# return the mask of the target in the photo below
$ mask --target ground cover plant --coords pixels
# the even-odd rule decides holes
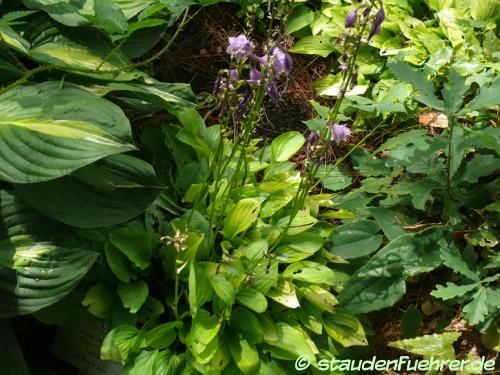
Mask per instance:
[[[500,347],[499,231],[500,154],[498,57],[498,2],[487,0],[328,1],[96,0],[76,1],[0,1],[0,325],[0,373],[5,374],[70,374],[78,370],[54,357],[49,348],[57,326],[75,330],[97,321],[107,330],[97,349],[102,360],[120,362],[122,374],[197,374],[390,373],[328,365],[331,359],[395,359],[408,353],[413,358],[446,360],[483,358],[489,365],[482,370],[467,366],[459,374],[494,373]],[[156,70],[163,58],[182,44],[183,35],[207,9],[223,9],[239,19],[240,30],[227,36],[219,47],[222,63],[207,92],[194,92],[189,83],[160,80]],[[306,104],[315,111],[300,129],[285,129],[272,138],[260,129],[266,124],[266,108],[281,106],[294,79],[295,59],[305,57],[325,62],[329,72],[314,80],[315,93]],[[450,364],[439,370],[408,369],[407,374],[457,374]]]

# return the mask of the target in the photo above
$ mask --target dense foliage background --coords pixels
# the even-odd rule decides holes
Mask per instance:
[[[306,355],[311,365],[303,373],[320,374],[317,364],[321,359],[396,358],[406,352],[417,357],[447,359],[497,359],[500,348],[499,227],[500,165],[498,0],[232,1],[198,0],[0,0],[0,374],[69,374],[77,371],[48,353],[56,327],[82,327],[98,318],[109,331],[102,344],[100,358],[123,363],[123,374],[289,374],[298,372],[296,358]],[[211,43],[195,32],[204,24],[215,30]],[[464,369],[463,374],[481,374],[475,369]],[[340,369],[328,373],[353,373]]]

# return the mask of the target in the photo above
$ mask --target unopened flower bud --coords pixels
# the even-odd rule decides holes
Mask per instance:
[[[320,135],[318,131],[314,131],[316,132],[311,132],[308,137],[308,142],[311,146],[315,144],[319,139]]]
[[[355,25],[357,18],[357,10],[351,10],[347,15],[345,21],[345,27],[348,28],[349,28]]]
[[[375,19],[368,37],[368,41],[370,41],[374,35],[379,33],[380,32],[380,28],[382,24],[385,19],[385,13],[383,8],[380,8],[376,15]]]

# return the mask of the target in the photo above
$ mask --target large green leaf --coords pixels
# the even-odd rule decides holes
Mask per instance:
[[[255,374],[255,371],[259,363],[259,355],[257,350],[254,344],[250,342],[240,335],[229,337],[229,348],[234,361],[239,369],[245,374]]]
[[[65,175],[106,156],[133,150],[130,123],[118,106],[69,84],[62,85],[58,82],[47,82],[39,84],[14,88],[0,96],[0,179],[16,183],[31,183],[51,180]]]
[[[28,56],[40,63],[53,65],[61,70],[70,71],[75,74],[83,75],[105,80],[118,81],[129,81],[141,77],[147,77],[146,74],[130,67],[131,62],[120,49],[115,48],[98,30],[86,29],[84,33],[80,29],[60,27],[55,23],[42,18],[37,20],[23,36],[32,44]]]
[[[52,18],[61,23],[68,26],[82,26],[88,24],[91,17],[95,15],[94,9],[96,4],[99,5],[100,0],[67,0],[63,1],[57,0],[23,0],[25,5],[32,9],[41,9],[48,13]],[[148,0],[108,0],[120,9],[127,18],[131,18],[151,4],[153,2]]]
[[[0,191],[0,267],[0,319],[32,313],[58,301],[70,293],[90,268],[97,257],[96,253],[84,250],[82,243],[68,234],[68,229],[37,213],[24,204],[21,200],[11,193]]]
[[[285,28],[285,32],[290,34],[303,28],[310,25],[314,20],[315,16],[313,10],[305,6],[297,6],[289,16]]]
[[[238,234],[247,230],[252,225],[259,215],[260,207],[260,203],[258,200],[250,198],[244,198],[239,201],[232,209],[227,216],[224,221],[223,233],[225,238],[232,239]]]
[[[143,230],[139,231],[131,226],[130,226],[116,230],[109,234],[109,241],[130,260],[133,264],[141,269],[145,269],[149,266],[153,250],[153,237],[148,233]]]
[[[197,359],[201,363],[206,363],[214,355],[218,345],[218,337],[217,335],[221,326],[221,323],[216,316],[211,316],[209,312],[205,310],[199,310],[193,319],[191,328],[187,337],[186,338],[186,343],[189,350]]]
[[[267,343],[274,349],[272,352],[276,358],[294,360],[299,356],[307,356],[312,363],[316,364],[315,355],[315,351],[317,351],[310,339],[304,331],[285,323],[280,322],[276,324],[276,332],[278,340],[276,341],[268,341]]]
[[[25,201],[43,213],[59,221],[76,227],[89,228],[108,226],[124,222],[144,212],[155,200],[161,191],[161,187],[152,166],[144,161],[127,155],[120,154],[111,156],[78,170],[70,175],[50,181],[34,184],[16,184],[16,189]]]
[[[303,135],[296,131],[290,131],[280,135],[274,139],[271,145],[271,160],[274,162],[284,162],[291,158],[295,153],[299,151],[304,144],[305,140]]]
[[[130,309],[130,312],[134,314],[138,311],[145,302],[147,298],[149,291],[147,283],[142,280],[125,283],[119,283],[117,290],[124,307]]]
[[[364,346],[368,345],[364,330],[362,325],[358,319],[346,309],[337,308],[334,314],[327,313],[323,316],[324,327],[329,336],[346,347],[358,345]]]
[[[496,78],[490,85],[481,87],[480,92],[476,99],[467,106],[465,110],[476,110],[489,107],[495,106],[500,104],[500,79]]]
[[[316,35],[314,36],[307,36],[301,39],[291,48],[288,50],[291,52],[303,54],[316,54],[322,57],[326,57],[336,50],[334,49],[332,38],[325,36]]]
[[[362,219],[342,225],[335,230],[332,235],[332,241],[333,243],[330,249],[331,253],[346,259],[356,258],[368,255],[376,251],[382,242],[383,236],[378,233],[380,229],[378,224],[375,221]]]
[[[116,327],[107,334],[103,342],[101,349],[101,359],[106,360],[123,361],[127,360],[130,352],[138,348],[140,341],[143,338],[139,335],[139,331],[135,326],[124,324]]]
[[[316,173],[315,177],[320,180],[322,184],[325,188],[329,190],[336,191],[343,189],[349,186],[352,182],[352,177],[348,170],[344,168],[335,167],[331,164],[326,164],[319,167]]]
[[[92,92],[104,95],[110,92],[129,93],[135,98],[145,100],[153,104],[170,111],[183,110],[194,108],[196,98],[189,84],[177,83],[169,83],[161,82],[148,78],[146,84],[133,82],[128,83],[112,82],[89,86],[88,90]]]
[[[428,79],[424,71],[412,68],[400,60],[394,60],[388,63],[388,66],[397,79],[410,84],[418,90],[418,95],[413,98],[418,101],[432,108],[440,110],[444,110],[444,102],[438,99],[434,92],[434,85],[432,81]]]
[[[338,297],[340,303],[352,312],[356,314],[374,311],[391,306],[405,294],[405,279],[432,270],[441,264],[440,252],[450,246],[446,230],[440,227],[435,227],[413,234],[407,234],[398,237],[383,248],[368,262],[353,275]]]
[[[48,13],[52,18],[65,25],[70,26],[80,26],[88,23],[87,19],[83,15],[85,12],[90,13],[93,6],[88,0],[67,0],[62,2],[58,0],[24,0],[23,3],[28,7],[32,9],[41,9]]]
[[[126,32],[128,28],[128,23],[126,17],[118,5],[113,2],[113,0],[99,0],[94,2],[94,11],[95,15],[91,19],[95,26],[102,29],[109,34],[122,34]]]

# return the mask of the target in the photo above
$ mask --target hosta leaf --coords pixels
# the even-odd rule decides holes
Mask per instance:
[[[144,212],[155,200],[161,190],[161,185],[152,166],[143,160],[126,155],[119,154],[110,156],[93,164],[80,169],[67,176],[46,182],[34,184],[16,184],[16,189],[25,201],[43,213],[57,220],[70,225],[82,228],[93,228],[107,226],[122,223]]]
[[[260,201],[250,198],[244,198],[237,203],[229,213],[224,221],[223,233],[225,238],[232,239],[238,234],[248,229],[254,222],[258,216],[260,208]]]
[[[192,315],[196,315],[199,308],[206,302],[211,299],[213,294],[213,290],[210,283],[205,271],[199,266],[201,265],[191,261],[189,277],[188,279],[189,297],[188,297],[190,309]]]
[[[221,325],[216,316],[211,316],[209,312],[205,310],[199,310],[193,320],[192,325],[186,340],[187,347],[190,351],[201,363],[205,363],[209,361],[217,349],[217,335]]]
[[[289,281],[283,279],[279,279],[276,286],[270,289],[267,294],[268,297],[283,305],[293,309],[299,307],[300,305],[296,295],[295,289],[293,283]]]
[[[231,328],[243,335],[246,339],[253,343],[259,343],[263,342],[264,338],[264,332],[262,326],[257,318],[253,312],[246,308],[242,307],[236,306],[231,313],[231,322],[230,324]]]
[[[280,261],[286,263],[292,263],[309,257],[322,248],[324,240],[319,236],[313,233],[305,232],[290,236],[285,237],[280,244],[280,246],[275,250],[275,254]]]
[[[332,235],[332,244],[330,248],[330,252],[345,259],[350,259],[365,256],[370,254],[377,250],[382,242],[383,238],[382,234],[377,234],[380,230],[379,226],[375,221],[369,220],[358,220],[343,225],[337,228]]]
[[[148,286],[145,281],[140,280],[126,283],[119,283],[117,290],[124,307],[130,309],[130,312],[134,314],[139,310],[146,300],[149,291]]]
[[[269,341],[267,342],[270,346],[278,348],[282,358],[280,359],[291,359],[295,360],[299,356],[303,355],[308,357],[312,363],[316,363],[315,358],[315,351],[310,344],[310,339],[305,332],[285,323],[276,323],[276,331],[278,339],[277,341]]]
[[[463,314],[464,316],[470,324],[475,325],[484,321],[485,318],[488,314],[488,301],[487,292],[486,288],[482,287],[474,294],[472,301],[467,304],[463,309]]]
[[[119,280],[123,282],[129,282],[135,275],[132,267],[130,262],[125,255],[109,242],[105,243],[105,252],[107,264]]]
[[[443,299],[444,300],[448,300],[453,298],[460,297],[464,296],[465,294],[478,288],[478,284],[457,285],[451,282],[447,282],[445,287],[441,285],[436,286],[437,289],[431,292],[431,295],[437,298]]]
[[[259,355],[255,345],[251,343],[244,338],[240,335],[235,336],[229,336],[229,348],[234,361],[239,369],[245,374],[255,374],[255,371],[259,363]]]
[[[91,18],[95,26],[101,28],[109,34],[114,34],[118,33],[121,34],[127,31],[128,25],[127,19],[122,11],[118,5],[112,0],[94,0],[94,11],[95,15]]]
[[[342,87],[343,73],[337,73],[336,75],[330,74],[321,77],[314,82],[314,87],[317,94],[321,96],[325,96],[338,97],[341,91]],[[368,89],[368,85],[364,77],[360,74],[358,78],[358,84],[351,89],[347,90],[345,96],[348,97],[360,95],[364,94]]]
[[[284,271],[281,276],[287,278],[298,280],[305,282],[316,284],[333,284],[334,272],[330,268],[319,263],[307,261],[302,261],[293,263],[287,267]]]
[[[337,308],[334,314],[327,313],[323,315],[323,322],[325,330],[328,334],[331,337],[345,347],[360,345],[365,346],[368,344],[363,327],[359,320],[351,313],[347,309]]]
[[[276,284],[276,282],[278,275],[279,262],[275,260],[271,260],[264,258],[259,262],[257,263],[253,269],[253,273],[255,274],[255,278],[250,286],[256,290],[263,294],[267,294],[267,293],[272,286]]]
[[[326,57],[331,54],[335,50],[333,45],[332,38],[325,36],[316,35],[314,36],[307,36],[301,39],[295,43],[293,47],[289,49],[290,52],[302,54],[316,54],[323,57]]]
[[[144,231],[136,231],[129,227],[127,228],[121,228],[114,231],[109,234],[109,241],[121,252],[136,266],[141,269],[145,269],[149,266],[151,257],[153,252],[153,239],[150,234]]]
[[[59,82],[46,82],[33,85],[15,88],[0,96],[0,179],[16,183],[31,183],[51,180],[65,175],[106,156],[133,150],[131,132],[129,122],[119,107],[101,98],[83,91],[72,85],[65,84],[61,89]],[[82,110],[87,108],[92,110]]]
[[[478,2],[471,2],[470,7],[471,5],[471,15],[474,20],[485,20],[485,21],[489,20],[494,22],[496,18],[498,18],[499,9],[500,7],[499,3],[495,0],[485,0]]]
[[[217,296],[223,300],[226,305],[230,306],[234,303],[235,295],[235,290],[233,284],[229,280],[228,281],[224,275],[220,273],[215,274],[208,277],[208,278],[213,289]]]
[[[305,142],[304,136],[300,133],[296,131],[290,131],[280,135],[274,139],[271,145],[271,160],[274,162],[283,162],[287,161],[297,152],[301,149]]]
[[[56,65],[57,69],[70,71],[74,74],[82,75],[104,80],[117,81],[130,81],[142,77],[148,77],[145,73],[128,68],[131,64],[130,60],[118,49],[114,48],[110,42],[102,37],[101,33],[96,30],[86,29],[84,33],[71,28],[60,29],[50,23],[41,25],[30,37],[32,41],[32,46],[29,52],[30,57],[40,63]]]
[[[73,0],[69,0],[62,2],[58,0],[24,0],[23,3],[28,7],[32,9],[41,9],[48,13],[52,18],[65,25],[70,26],[80,26],[89,23],[82,13],[88,12],[92,9],[92,5],[89,1]]]
[[[15,30],[8,26],[0,26],[0,43],[5,44],[10,47],[15,49],[23,53],[27,53],[30,47],[30,43],[19,35]]]
[[[102,344],[101,351],[101,359],[106,360],[113,360],[119,362],[126,361],[130,352],[139,347],[139,342],[141,338],[139,331],[135,326],[129,325],[121,325],[116,327],[107,334]]]
[[[285,28],[286,33],[290,34],[303,28],[310,25],[314,20],[315,18],[313,10],[305,6],[299,6],[294,8],[292,13],[289,16]]]
[[[182,328],[183,324],[181,321],[174,321],[162,324],[161,324],[150,330],[145,334],[145,340],[148,346],[157,349],[166,349],[174,342],[177,337],[176,329]]]
[[[283,228],[287,228],[287,235],[291,236],[299,234],[306,231],[315,225],[319,221],[315,217],[311,216],[308,212],[302,210],[298,211],[290,223],[290,216],[283,217],[276,223],[277,227]]]
[[[195,105],[195,96],[189,84],[177,83],[167,83],[158,81],[148,78],[147,83],[127,82],[112,82],[95,85],[91,85],[85,88],[89,91],[97,94],[104,95],[110,92],[116,92],[120,93],[127,92],[134,98],[145,100],[159,107],[171,111],[192,109]]]
[[[436,359],[455,359],[455,353],[452,345],[462,334],[458,332],[445,332],[447,333],[429,335],[392,342],[389,345],[396,348],[401,349],[414,354],[421,355],[426,358],[434,357]]]
[[[95,316],[108,321],[112,327],[122,324],[131,324],[135,323],[135,315],[130,314],[128,310],[124,308],[114,286],[103,282],[100,282],[88,289],[81,303],[83,306],[87,307],[88,312]]]
[[[0,190],[0,215],[2,219],[0,227],[0,319],[32,313],[56,302],[69,294],[92,266],[98,254],[84,249],[81,242],[76,241],[69,233],[68,229],[35,212],[14,195]]]
[[[267,307],[267,301],[264,295],[256,290],[249,287],[245,287],[240,290],[236,296],[236,300],[243,305],[252,310],[258,313],[262,313],[266,311]]]
[[[333,294],[332,294],[327,290],[318,285],[309,285],[300,288],[300,292],[304,297],[304,298],[321,311],[327,311],[325,312],[335,313],[335,309],[334,306],[338,304],[338,302]]]
[[[181,356],[173,355],[168,351],[148,350],[143,350],[136,356],[125,364],[122,374],[125,375],[139,375],[162,374],[177,373],[183,365],[183,359],[179,358]]]

